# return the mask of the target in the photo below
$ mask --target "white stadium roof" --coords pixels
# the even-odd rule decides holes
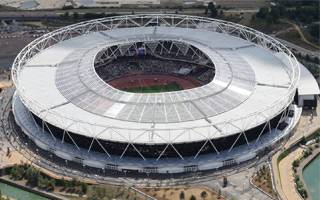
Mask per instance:
[[[319,87],[317,82],[313,76],[308,70],[307,68],[300,63],[299,62],[300,72],[300,79],[298,87],[299,95],[319,95],[320,93]]]
[[[23,68],[19,69],[16,83],[19,95],[25,106],[35,114],[49,123],[68,131],[107,140],[123,142],[132,141],[136,143],[162,143],[173,142],[178,143],[204,140],[208,138],[217,138],[243,131],[261,124],[280,113],[292,101],[294,88],[298,78],[294,77],[298,69],[292,63],[297,62],[283,52],[272,51],[268,48],[229,34],[213,31],[204,24],[198,24],[198,29],[163,26],[151,27],[117,28],[88,33],[67,40],[63,40],[42,50],[23,63]],[[209,57],[214,64],[216,73],[214,79],[209,84],[192,89],[173,92],[144,94],[120,91],[105,83],[96,73],[94,69],[95,56],[107,46],[127,44],[134,41],[155,41],[164,40],[178,41],[195,46]]]

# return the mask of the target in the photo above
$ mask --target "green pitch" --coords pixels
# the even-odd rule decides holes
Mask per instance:
[[[174,82],[173,82],[166,85],[160,85],[152,86],[142,87],[124,88],[123,90],[128,92],[139,93],[158,93],[163,92],[178,91],[183,89],[178,83]]]

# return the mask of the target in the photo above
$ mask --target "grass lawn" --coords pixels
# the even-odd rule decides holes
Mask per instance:
[[[156,93],[163,92],[178,91],[183,89],[178,83],[174,82],[173,82],[166,85],[157,85],[144,87],[140,87],[124,88],[123,90],[128,92],[139,93]]]
[[[285,30],[291,27],[291,25],[290,24],[281,22],[277,23],[269,23],[265,20],[259,19],[260,18],[255,18],[255,19],[250,21],[247,25],[252,28],[267,34],[271,34],[280,31]]]
[[[285,40],[290,42],[307,49],[314,51],[319,50],[314,47],[310,45],[302,40],[299,34],[296,30],[292,30],[286,33],[280,34],[276,37],[278,37]]]

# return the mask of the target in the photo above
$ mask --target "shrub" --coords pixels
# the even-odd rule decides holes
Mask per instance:
[[[81,183],[81,190],[82,194],[86,194],[87,192],[87,190],[88,188],[86,183]]]
[[[11,169],[10,172],[10,178],[16,180],[21,180],[24,176],[25,171],[24,170],[23,166],[14,165]]]
[[[307,141],[306,140],[305,136],[303,136],[300,141],[300,144],[305,145]]]
[[[299,166],[300,162],[299,160],[294,160],[292,164],[293,167],[295,168]]]
[[[185,199],[185,195],[183,191],[181,191],[179,196],[180,200],[184,200]]]
[[[27,169],[25,177],[27,180],[27,184],[31,185],[29,186],[37,187],[39,183],[38,179],[39,179],[40,172],[33,167],[31,166]]]
[[[190,200],[196,200],[196,197],[193,195],[191,195]]]
[[[297,182],[300,180],[299,176],[297,175],[294,176],[294,181]]]
[[[312,153],[310,150],[304,150],[303,157],[306,158]]]
[[[285,150],[280,154],[278,158],[278,162],[279,162],[289,154],[291,152],[287,149]]]
[[[202,199],[206,199],[207,195],[206,191],[202,191],[200,195]]]

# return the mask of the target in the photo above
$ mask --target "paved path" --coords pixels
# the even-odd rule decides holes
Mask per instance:
[[[298,148],[292,152],[286,157],[280,161],[279,166],[280,178],[282,185],[282,189],[287,200],[302,200],[297,192],[296,193],[294,178],[294,174],[292,170],[292,162],[300,157],[300,156],[303,151],[303,149],[302,148]]]
[[[221,188],[222,194],[226,193],[228,194],[232,194],[236,199],[241,200],[272,200],[271,198],[263,193],[252,186],[251,185],[249,181],[252,176],[255,172],[257,167],[252,167],[237,173],[227,176],[228,180],[228,184],[226,188],[222,188],[222,178],[217,180],[213,180],[204,183],[202,184],[210,188]],[[227,195],[229,198],[231,197]]]
[[[287,193],[296,193],[295,190],[289,189],[292,182],[290,177],[290,173],[292,173],[291,168],[291,163],[289,168],[289,165],[288,159],[284,162],[281,164],[281,170],[279,165],[278,167],[278,156],[283,152],[279,150],[272,158],[272,168],[274,176],[274,181],[276,189],[279,195],[282,200],[296,200],[292,195]],[[287,148],[298,141],[301,137],[305,136],[306,137],[311,134],[319,128],[320,128],[320,106],[318,106],[316,110],[303,111],[299,122],[297,125],[293,135],[286,143],[283,148]],[[288,157],[292,159],[297,155],[297,152],[293,154],[293,158],[290,153]],[[320,105],[320,101],[318,98],[318,105]],[[291,199],[286,198],[290,197]],[[293,162],[293,160],[290,161]]]
[[[0,89],[5,88],[7,88],[12,86],[12,82],[10,81],[0,81]]]
[[[299,26],[294,23],[293,23],[288,20],[285,21],[294,27],[293,28],[298,32],[298,33],[303,41],[313,47],[319,50],[320,47],[319,46],[308,41],[305,37]]]
[[[303,111],[300,119],[296,127],[294,135],[288,141],[285,145],[285,148],[287,148],[291,145],[298,141],[301,137],[305,136],[306,137],[311,134],[315,132],[316,130],[320,128],[320,99],[318,99],[318,106],[316,110],[313,110]]]

